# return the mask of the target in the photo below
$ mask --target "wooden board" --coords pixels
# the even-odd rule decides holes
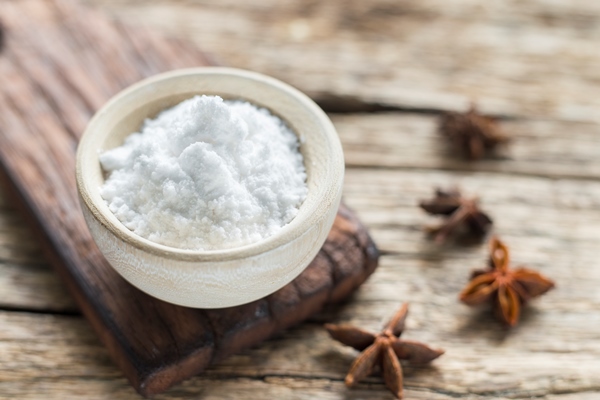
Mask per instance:
[[[148,75],[178,67],[208,65],[210,60],[194,47],[175,41],[164,40],[148,32],[131,30],[124,25],[109,23],[101,14],[77,7],[69,1],[28,1],[0,3],[0,17],[5,28],[3,48],[0,57],[0,173],[6,192],[23,214],[42,246],[45,255],[63,279],[81,310],[90,322],[116,362],[136,389],[145,396],[160,393],[180,381],[204,370],[207,366],[243,349],[257,344],[276,333],[302,321],[328,304],[342,300],[355,290],[376,269],[378,254],[364,227],[349,209],[342,205],[327,241],[315,259],[297,279],[272,295],[249,304],[220,310],[198,310],[171,305],[148,296],[127,283],[108,264],[94,244],[79,210],[74,178],[74,159],[78,138],[93,111],[120,89]]]

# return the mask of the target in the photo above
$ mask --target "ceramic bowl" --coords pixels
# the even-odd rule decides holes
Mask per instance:
[[[239,305],[267,296],[288,283],[301,273],[316,255],[326,239],[335,218],[340,201],[344,171],[343,153],[337,134],[330,120],[314,102],[297,90],[277,80],[260,74],[230,68],[199,68],[174,71],[149,78],[124,90],[109,101],[92,119],[84,132],[77,151],[76,167],[77,183],[83,214],[96,244],[114,269],[130,283],[152,296],[174,304],[199,308],[218,308]],[[232,249],[209,251],[198,251],[175,248],[155,243],[137,235],[124,226],[109,209],[99,190],[105,179],[99,161],[99,153],[122,144],[125,137],[139,129],[144,119],[153,117],[161,111],[197,94],[218,95],[226,99],[242,99],[269,110],[284,120],[299,137],[307,175],[308,194],[296,217],[274,235],[258,242]]]

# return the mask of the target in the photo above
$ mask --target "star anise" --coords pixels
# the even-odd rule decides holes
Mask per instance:
[[[491,218],[485,213],[479,209],[477,198],[467,198],[463,197],[457,188],[447,190],[436,189],[435,196],[433,199],[420,202],[419,206],[430,214],[448,216],[447,220],[440,226],[427,229],[434,235],[436,242],[443,243],[449,235],[464,226],[472,233],[478,236],[482,236],[487,233],[493,222]]]
[[[354,385],[372,373],[376,366],[380,366],[383,374],[383,378],[387,387],[397,398],[401,399],[403,395],[403,377],[400,359],[419,364],[427,363],[443,354],[444,350],[435,350],[420,342],[405,340],[399,338],[404,329],[409,305],[405,303],[380,333],[375,334],[350,325],[340,325],[326,324],[325,326],[332,338],[361,351],[360,355],[354,361],[345,379],[345,384],[349,387]]]
[[[490,242],[490,267],[484,270],[477,270],[473,272],[470,282],[460,294],[460,300],[469,305],[478,305],[492,300],[496,316],[501,321],[509,326],[514,326],[518,322],[522,306],[531,299],[545,293],[554,287],[554,282],[537,272],[523,267],[512,269],[510,267],[509,248],[495,236]]]
[[[509,139],[505,134],[500,131],[495,120],[489,117],[479,114],[476,110],[473,104],[467,113],[447,112],[442,115],[439,125],[439,130],[441,134],[447,137],[458,153],[471,160],[478,160],[484,157],[487,152],[493,151],[495,147],[501,144],[505,144]]]

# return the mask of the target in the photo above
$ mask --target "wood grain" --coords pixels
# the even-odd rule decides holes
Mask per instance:
[[[376,268],[378,253],[366,230],[347,207],[340,207],[328,240],[315,259],[297,279],[268,297],[241,306],[215,310],[192,309],[165,303],[149,296],[130,285],[111,268],[92,240],[79,207],[74,177],[75,149],[84,124],[94,109],[108,99],[109,95],[149,74],[186,65],[207,65],[207,58],[192,47],[172,44],[149,33],[129,31],[107,21],[102,15],[75,6],[69,1],[29,1],[0,3],[0,17],[4,21],[7,32],[0,62],[0,142],[0,176],[6,191],[33,230],[49,263],[53,265],[114,360],[135,388],[144,395],[154,395],[203,370],[210,364],[258,343],[278,332],[302,321],[329,303],[342,300],[358,287]],[[34,295],[13,290],[7,294],[29,298],[29,310],[40,308]],[[6,264],[1,275],[8,285],[15,282],[14,271]],[[63,312],[73,305],[57,296],[55,308]],[[39,274],[26,274],[30,285],[43,277]],[[24,306],[7,300],[3,305],[9,309],[18,309]]]
[[[340,108],[340,102],[356,106],[384,105],[402,109],[463,109],[475,98],[487,112],[504,115],[598,122],[600,63],[597,41],[600,37],[600,8],[596,2],[535,0],[525,1],[498,1],[490,4],[472,0],[454,0],[451,5],[443,0],[411,0],[399,2],[387,0],[278,1],[274,0],[246,3],[208,0],[184,1],[86,0],[91,4],[100,5],[130,22],[144,24],[166,33],[192,38],[228,65],[251,69],[277,77],[294,85],[319,100]]]
[[[355,352],[329,340],[320,326],[321,322],[348,322],[376,330],[404,300],[412,303],[405,336],[447,349],[447,353],[428,368],[404,368],[407,399],[494,399],[595,400],[600,396],[598,332],[600,265],[598,260],[600,192],[597,168],[600,140],[597,113],[596,45],[600,24],[599,3],[587,1],[505,1],[484,3],[470,0],[441,1],[286,2],[87,0],[113,13],[117,19],[147,25],[172,36],[191,38],[225,63],[273,74],[305,90],[332,110],[353,112],[331,115],[344,145],[347,164],[345,199],[368,227],[383,252],[378,270],[345,306],[323,313],[257,348],[246,350],[156,398],[251,399],[259,398],[322,399],[392,399],[376,375],[350,391],[342,383]],[[138,399],[84,321],[78,317],[8,312],[2,314],[1,346],[0,365],[13,365],[0,371],[0,398],[67,398]],[[557,281],[558,288],[530,304],[519,327],[504,332],[484,309],[470,309],[456,300],[472,268],[480,267],[486,256],[485,246],[451,243],[441,248],[428,241],[421,227],[436,221],[416,208],[416,201],[430,196],[434,186],[459,183],[465,192],[480,195],[482,207],[495,218],[495,230],[511,246],[514,261],[540,270]],[[502,125],[514,138],[512,145],[494,159],[471,165],[452,157],[434,132],[438,110],[462,108],[473,95],[483,100],[484,110],[517,117],[502,121]],[[2,257],[12,257],[11,280],[0,280],[0,293],[7,293],[16,282],[35,280],[46,290],[22,289],[10,301],[18,309],[48,310],[62,290],[39,256],[38,243],[26,232],[13,240],[12,230],[23,223],[1,195],[0,221],[12,220],[6,229],[0,228]],[[377,109],[372,102],[384,101],[399,110],[386,113],[361,113]],[[415,107],[428,109],[418,113],[401,111]],[[372,11],[363,13],[343,9],[347,7]],[[85,367],[73,369],[73,361]]]
[[[407,375],[408,398],[524,398],[541,394],[551,399],[592,398],[599,383],[594,374],[600,369],[596,317],[600,304],[597,288],[600,284],[599,265],[597,259],[600,197],[600,183],[584,177],[558,178],[549,171],[545,177],[538,174],[509,174],[499,171],[437,170],[434,165],[417,164],[415,160],[447,160],[442,150],[432,153],[430,143],[416,141],[406,165],[392,169],[359,167],[348,169],[345,182],[345,200],[357,210],[384,254],[378,271],[347,306],[321,318],[346,321],[377,329],[401,301],[409,300],[412,304],[407,337],[426,341],[446,349],[448,353],[435,362],[435,369],[419,370],[418,375]],[[495,230],[512,246],[514,262],[538,269],[558,282],[558,288],[530,305],[520,326],[513,332],[502,331],[486,310],[472,310],[460,304],[455,297],[466,282],[470,270],[482,265],[486,257],[485,246],[448,245],[440,248],[426,239],[421,227],[436,220],[416,208],[417,200],[431,196],[433,186],[457,183],[468,193],[478,194],[483,208],[496,220]],[[340,398],[388,397],[377,378],[372,378],[355,392],[346,392],[341,381],[354,353],[329,341],[315,324],[308,335],[287,334],[285,342],[275,342],[233,358],[210,370],[206,376],[168,392],[165,398],[200,394],[210,398],[277,396]],[[345,148],[358,139],[353,130],[391,119],[391,115],[333,116]],[[89,393],[98,393],[110,386],[127,398],[124,381],[104,381],[90,374]],[[430,116],[403,114],[392,118],[399,127],[413,122],[434,125]],[[389,139],[383,133],[363,142],[384,147],[400,134],[388,127]],[[330,356],[329,344],[345,356],[331,365],[324,361]],[[55,377],[47,384],[55,388],[56,398],[61,396],[60,384],[76,385]],[[595,161],[578,152],[582,164]],[[308,352],[304,346],[319,348],[322,353]],[[586,132],[573,129],[574,140]],[[407,132],[398,141],[415,136]],[[533,127],[523,122],[523,131]],[[28,390],[20,385],[20,394]],[[28,302],[26,295],[19,301]]]
[[[337,115],[332,118],[342,139],[347,165],[355,167],[400,168],[405,169],[409,168],[485,172],[509,175],[522,175],[554,178],[595,179],[600,176],[600,160],[598,156],[598,147],[600,143],[598,124],[534,119],[501,121],[502,129],[514,140],[505,148],[500,148],[494,156],[476,163],[463,160],[437,132],[439,117],[435,115],[408,113],[377,113],[373,114],[361,114]]]

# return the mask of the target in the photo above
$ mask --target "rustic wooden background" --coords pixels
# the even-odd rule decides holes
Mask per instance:
[[[143,24],[172,36],[191,38],[223,64],[269,73],[302,89],[328,110],[343,142],[347,164],[345,199],[370,229],[383,254],[379,270],[347,304],[258,347],[231,358],[175,388],[156,399],[200,397],[206,399],[292,398],[297,399],[391,399],[378,377],[372,377],[352,391],[343,387],[343,377],[356,352],[329,340],[321,324],[324,320],[349,322],[377,330],[404,300],[412,303],[405,336],[448,351],[428,368],[405,367],[405,386],[407,399],[457,399],[538,398],[551,400],[600,399],[600,93],[600,3],[586,0],[542,0],[486,2],[471,0],[341,1],[183,1],[90,0],[86,2],[134,24]],[[11,204],[0,195],[0,398],[97,398],[128,399],[139,398],[117,369],[40,253]],[[457,294],[466,282],[470,269],[484,263],[486,247],[454,244],[438,247],[426,239],[420,228],[432,220],[416,207],[418,200],[431,196],[433,186],[453,184],[480,196],[483,208],[495,218],[495,230],[512,247],[513,259],[556,279],[557,288],[529,306],[516,330],[505,331],[484,311],[470,309],[457,301]],[[475,98],[485,112],[503,117],[503,128],[516,139],[498,159],[469,164],[453,158],[434,131],[440,111],[463,109]]]

